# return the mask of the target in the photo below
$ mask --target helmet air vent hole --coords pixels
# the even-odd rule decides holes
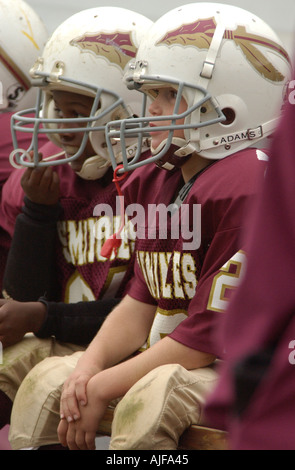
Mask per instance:
[[[223,108],[222,111],[226,118],[226,120],[221,122],[221,124],[227,126],[231,124],[235,121],[236,116],[235,111],[231,108]]]

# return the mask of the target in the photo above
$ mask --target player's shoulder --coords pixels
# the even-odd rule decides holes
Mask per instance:
[[[11,112],[7,112],[5,113],[0,113],[0,117],[1,129],[3,129],[5,125],[6,126],[8,127],[6,128],[10,130],[11,122],[11,118],[12,114]]]
[[[208,178],[208,180],[220,181],[221,183],[230,182],[234,180],[237,182],[243,182],[247,183],[247,177],[254,177],[257,175],[263,174],[267,166],[268,160],[268,155],[267,150],[252,148],[248,148],[213,163],[204,174],[204,178]]]
[[[265,174],[268,158],[267,151],[252,148],[241,151],[209,165],[196,181],[194,187],[195,197],[202,202],[215,200],[226,199],[230,200],[250,195],[256,193],[261,185]]]
[[[247,148],[222,159],[217,162],[219,164],[215,165],[214,171],[219,172],[225,173],[230,172],[238,172],[242,168],[247,171],[254,172],[258,169],[263,168],[267,163],[269,158],[267,149]]]

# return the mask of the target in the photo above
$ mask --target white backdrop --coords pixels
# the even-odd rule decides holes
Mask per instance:
[[[187,0],[83,0],[26,0],[39,14],[47,26],[50,33],[63,21],[71,15],[83,9],[99,6],[118,6],[136,11],[148,17],[153,21],[171,9],[181,5],[195,2]],[[285,45],[291,53],[295,48],[295,0],[215,0],[216,3],[225,3],[237,6],[243,8],[252,12],[268,23],[277,33],[285,43]]]

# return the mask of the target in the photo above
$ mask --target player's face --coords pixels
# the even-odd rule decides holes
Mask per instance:
[[[151,116],[165,116],[173,114],[174,108],[177,95],[177,91],[171,87],[162,87],[164,88],[154,89],[153,88],[152,93],[155,98],[152,102],[149,108],[149,112]],[[152,147],[156,149],[160,145],[162,141],[168,137],[169,131],[162,131],[156,132],[156,131],[151,133]],[[187,104],[184,98],[182,98],[179,108],[178,113],[181,113],[185,112],[187,108]],[[157,121],[150,124],[151,127],[155,127],[168,125],[168,121]],[[184,138],[184,130],[175,130],[173,135],[176,137]],[[179,125],[184,123],[184,119],[175,121]]]
[[[84,118],[90,116],[93,103],[93,98],[82,95],[76,93],[60,91],[53,91],[53,98],[55,106],[55,111],[59,119],[74,118]],[[61,124],[59,125],[59,129],[64,129],[64,131],[59,135],[62,147],[68,157],[73,156],[79,149],[84,133],[73,133],[67,132],[68,128],[82,127],[82,123]],[[89,139],[82,155],[70,163],[73,170],[79,172],[81,169],[83,164],[86,159],[96,154],[94,152]]]

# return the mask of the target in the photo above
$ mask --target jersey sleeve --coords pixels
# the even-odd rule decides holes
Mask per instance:
[[[141,302],[153,305],[157,305],[157,302],[151,294],[148,288],[147,283],[140,268],[136,258],[134,265],[134,275],[126,291],[126,294]]]
[[[173,339],[193,349],[196,349],[222,358],[223,352],[219,345],[215,340],[215,332],[226,309],[229,301],[239,282],[244,272],[246,265],[246,256],[244,251],[239,249],[240,231],[235,228],[224,232],[216,234],[205,258],[204,263],[194,297],[190,302],[188,310],[188,316],[170,335]],[[232,255],[233,246],[236,254]]]

